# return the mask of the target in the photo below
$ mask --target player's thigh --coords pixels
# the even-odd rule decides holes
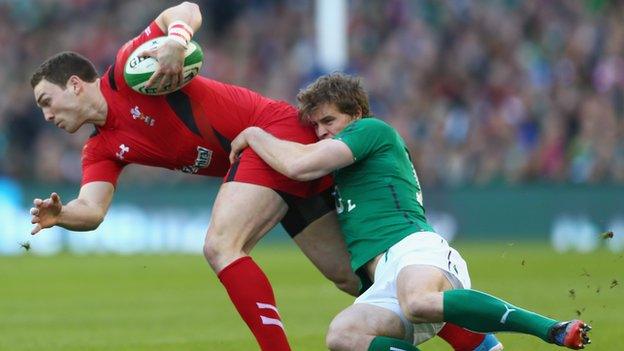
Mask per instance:
[[[218,241],[212,244],[229,246],[249,252],[261,237],[278,223],[286,212],[287,206],[281,197],[272,189],[258,185],[233,181],[222,184],[217,195],[212,211],[211,220],[207,236],[207,241]]]
[[[342,290],[353,295],[357,295],[359,282],[357,277],[352,270],[350,266],[350,259],[335,211],[330,211],[310,224],[302,231],[294,237],[295,243],[299,246],[302,251],[324,276],[331,280]]]
[[[332,321],[329,328],[327,336],[327,346],[332,350],[367,350],[371,340],[376,336],[384,336],[401,339],[405,339],[406,330],[403,323],[397,314],[385,308],[365,303],[358,303],[347,308],[338,314]]]
[[[399,299],[405,294],[412,294],[416,295],[431,292],[441,292],[453,288],[444,271],[437,267],[429,265],[414,264],[401,268],[397,277],[397,291]]]
[[[470,288],[470,281],[466,264],[457,251],[450,247],[446,241],[436,233],[428,232],[420,232],[408,236],[389,249],[387,254],[389,261],[396,261],[396,295],[404,315],[413,323],[432,322],[438,322],[442,320],[442,292],[454,288]]]

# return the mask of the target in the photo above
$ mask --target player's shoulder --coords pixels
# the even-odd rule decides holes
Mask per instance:
[[[388,134],[394,132],[394,128],[384,121],[373,116],[368,116],[357,120],[353,122],[345,128],[346,132],[359,130],[369,132]]]
[[[95,153],[99,150],[101,150],[98,146],[102,143],[103,139],[100,131],[96,126],[89,136],[85,141],[82,150],[83,154],[87,153],[87,152],[91,154]]]
[[[108,158],[107,153],[108,148],[107,146],[106,139],[103,135],[103,132],[99,128],[95,127],[93,131],[88,138],[84,143],[82,150],[82,157],[83,161],[88,160],[92,161],[104,158]]]
[[[391,126],[384,121],[374,116],[365,116],[357,121],[357,123],[359,123],[364,126],[367,126],[377,128],[386,128]]]
[[[116,74],[116,65],[112,64],[106,69],[100,78],[100,91],[107,93],[111,91],[118,91],[120,88],[120,83],[118,82],[119,78]]]
[[[377,118],[370,116],[368,116],[354,121],[345,127],[345,129],[335,136],[335,139],[340,140],[349,144],[358,144],[370,148],[382,147],[383,146],[392,143],[396,134],[394,128],[385,122]]]

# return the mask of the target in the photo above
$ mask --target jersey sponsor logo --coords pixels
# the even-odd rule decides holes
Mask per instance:
[[[198,172],[200,169],[208,167],[211,161],[212,155],[213,154],[212,150],[205,148],[201,146],[197,146],[197,157],[193,165],[183,166],[181,169],[182,172],[194,174]]]
[[[135,120],[139,119],[145,122],[148,126],[152,127],[155,123],[155,119],[142,113],[137,105],[135,107],[130,109],[131,117]]]
[[[151,33],[151,28],[148,26],[144,31],[144,32],[148,37]]]
[[[130,150],[130,148],[124,144],[120,144],[119,147],[120,151],[116,153],[116,157],[120,159],[120,160],[124,160],[124,154],[129,152]]]

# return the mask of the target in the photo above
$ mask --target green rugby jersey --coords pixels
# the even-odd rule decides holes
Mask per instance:
[[[334,172],[336,210],[351,258],[351,267],[364,279],[364,275],[357,271],[370,260],[407,236],[416,232],[433,230],[426,221],[419,181],[404,141],[393,127],[378,119],[370,117],[353,122],[333,138],[343,142],[349,147],[353,154],[355,162],[351,165],[340,169]]]

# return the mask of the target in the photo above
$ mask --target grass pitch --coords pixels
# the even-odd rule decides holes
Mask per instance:
[[[222,287],[201,256],[71,256],[37,257],[28,255],[17,257],[0,257],[0,350],[14,351],[29,350],[63,351],[146,350],[196,350],[245,351],[258,349],[250,333],[231,305]],[[590,254],[555,254],[546,245],[491,243],[484,246],[469,244],[455,244],[469,264],[474,287],[501,297],[513,303],[559,319],[582,318],[593,325],[591,350],[624,350],[622,335],[624,316],[624,255],[601,251]],[[329,322],[336,313],[351,303],[351,298],[339,292],[319,274],[294,246],[283,244],[260,245],[253,254],[273,283],[281,313],[294,351],[324,350],[324,335]],[[557,348],[534,337],[503,333],[500,337],[508,350],[552,350]],[[450,350],[442,341],[433,340],[420,346],[423,351]]]

